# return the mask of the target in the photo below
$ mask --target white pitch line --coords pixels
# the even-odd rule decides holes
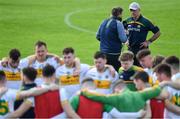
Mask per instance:
[[[64,22],[70,27],[74,29],[79,31],[84,32],[91,34],[94,34],[92,35],[96,34],[96,32],[83,28],[72,24],[70,20],[70,19],[72,15],[77,14],[81,12],[84,12],[97,10],[97,8],[95,9],[91,9],[79,10],[68,13],[65,15]],[[175,44],[179,45],[180,43],[179,42],[173,43],[175,42],[164,41],[160,40],[159,43],[162,44],[171,44],[175,45]]]
[[[71,16],[78,13],[83,12],[91,11],[92,10],[97,10],[95,9],[87,9],[85,10],[79,10],[68,13],[65,15],[64,22],[70,27],[77,30],[82,32],[86,32],[90,34],[94,34],[92,35],[96,34],[96,32],[88,30],[89,29],[82,28],[78,26],[73,25],[70,20]]]

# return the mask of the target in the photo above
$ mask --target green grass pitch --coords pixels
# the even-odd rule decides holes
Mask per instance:
[[[11,48],[18,48],[21,52],[23,57],[34,53],[34,43],[38,40],[43,40],[48,43],[48,48],[49,52],[55,53],[61,56],[62,49],[66,47],[71,46],[76,50],[76,55],[80,58],[82,62],[92,64],[93,62],[93,53],[99,49],[99,42],[95,38],[95,34],[102,20],[110,16],[110,12],[112,7],[117,6],[122,6],[124,10],[123,14],[123,18],[127,18],[130,14],[128,6],[133,0],[0,0],[0,58],[7,56],[8,52]],[[180,56],[180,6],[180,0],[136,0],[140,4],[142,9],[141,11],[143,15],[159,26],[162,34],[158,40],[149,47],[154,55],[160,54],[166,56],[173,55]],[[148,38],[153,34],[149,33]]]

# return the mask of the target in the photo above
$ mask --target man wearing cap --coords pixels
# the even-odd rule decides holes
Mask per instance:
[[[124,26],[127,31],[128,35],[128,50],[132,51],[136,56],[137,52],[141,50],[142,49],[148,48],[151,43],[157,39],[160,35],[160,31],[158,27],[153,24],[152,23],[152,22],[143,16],[142,15],[140,12],[140,5],[138,3],[134,2],[133,2],[129,5],[129,9],[131,13],[131,17],[128,18],[124,21],[123,22]],[[147,40],[146,38],[147,38],[148,31],[152,31],[154,35]],[[140,65],[136,58],[134,60],[134,64],[140,66]]]
[[[106,54],[107,58],[107,64],[108,64],[112,65],[115,69],[117,72],[120,66],[120,62],[118,60],[119,57],[121,52],[122,44],[123,42],[124,44],[127,40],[127,38],[124,29],[123,24],[121,22],[121,18],[123,10],[121,7],[116,7],[112,9],[112,16],[109,18],[104,20],[100,26],[98,31],[96,37],[100,42],[100,51]]]

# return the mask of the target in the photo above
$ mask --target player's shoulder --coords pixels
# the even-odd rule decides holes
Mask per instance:
[[[56,58],[52,56],[48,56],[46,60],[48,63],[52,63],[57,62]]]
[[[9,88],[5,94],[3,95],[9,99],[10,99],[13,98],[11,99],[15,98],[18,91],[18,90],[13,89]]]
[[[19,90],[9,88],[7,92],[10,93],[17,93]]]
[[[65,64],[64,64],[60,66],[56,69],[56,71],[60,71],[66,69]]]
[[[133,65],[132,68],[133,70],[138,71],[143,71],[145,70],[141,67]]]
[[[65,73],[66,73],[67,69],[65,65],[66,64],[59,66],[56,70],[56,74],[57,76],[62,75]]]
[[[59,90],[61,93],[67,93],[66,89],[62,87],[60,87]]]
[[[106,66],[104,73],[110,73],[110,69],[107,67]]]
[[[87,77],[96,77],[97,73],[97,69],[94,67],[93,67],[89,69],[86,74]]]
[[[83,63],[80,65],[83,67],[90,67],[90,65]]]
[[[133,20],[132,17],[129,17],[124,20],[122,20],[128,23],[132,21]]]
[[[7,67],[5,66],[3,66],[0,61],[0,70],[4,70],[3,69]]]
[[[122,67],[120,67],[118,71],[118,73],[120,73],[124,72],[124,68]]]
[[[149,24],[153,24],[152,20],[145,16],[142,16],[142,22],[143,22],[148,25]]]
[[[28,66],[29,64],[29,60],[26,56],[26,58],[21,59],[19,63],[19,66],[17,66],[21,69],[22,69]]]
[[[90,68],[90,65],[86,64],[82,64],[80,65],[81,69],[88,68]]]
[[[148,17],[144,16],[141,16],[143,20],[147,21],[151,21]]]
[[[88,71],[89,73],[93,73],[98,71],[97,70],[95,66],[91,66]]]

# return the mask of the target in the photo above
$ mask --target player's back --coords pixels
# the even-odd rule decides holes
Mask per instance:
[[[35,112],[36,118],[50,118],[55,116],[63,112],[63,110],[61,106],[60,99],[60,97],[59,90],[55,90],[57,91],[50,91],[41,95],[35,97]]]
[[[8,91],[4,93],[0,99],[0,107],[1,105],[0,117],[4,117],[6,115],[10,112],[13,112],[14,110],[14,101],[16,100],[16,96],[17,90],[12,89],[8,89]]]
[[[146,101],[145,101],[140,93],[136,91],[130,91],[129,89],[125,89],[125,91],[117,96],[117,104],[119,105],[113,105],[114,107],[118,106],[117,109],[121,109],[118,111],[127,112],[134,112],[138,111],[143,108],[144,108],[144,107],[146,103]],[[132,108],[129,108],[130,107]]]

